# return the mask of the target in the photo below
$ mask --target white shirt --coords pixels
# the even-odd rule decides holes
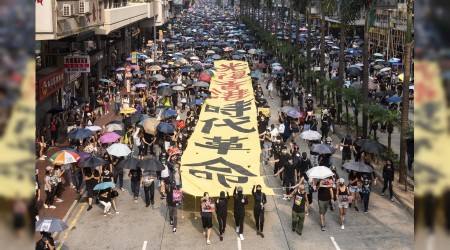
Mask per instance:
[[[161,171],[161,178],[165,178],[169,177],[169,170],[166,163],[163,163],[164,168],[165,169]]]

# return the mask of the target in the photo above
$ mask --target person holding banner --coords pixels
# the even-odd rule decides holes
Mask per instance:
[[[257,232],[257,235],[260,235],[263,239],[264,237],[263,231],[264,223],[264,206],[267,201],[266,196],[261,190],[261,185],[256,185],[256,193],[255,190],[255,185],[253,185],[252,192],[255,201],[254,204],[254,214]]]
[[[247,197],[243,194],[243,190],[241,186],[236,186],[233,192],[234,202],[234,215],[236,227],[236,233],[238,233],[241,240],[244,240],[243,233],[244,222],[245,214],[245,205],[247,205],[248,201]]]
[[[210,239],[211,230],[212,226],[212,215],[215,210],[215,204],[212,198],[209,197],[209,193],[205,191],[203,199],[202,197],[201,200],[201,216],[202,220],[203,234],[206,237],[207,241],[205,242],[209,245],[211,244]]]
[[[227,196],[225,196],[225,192],[221,190],[219,200],[216,200],[216,212],[219,225],[219,231],[220,241],[223,241],[223,234],[225,231],[227,216],[227,210],[229,198],[228,190],[227,192]]]

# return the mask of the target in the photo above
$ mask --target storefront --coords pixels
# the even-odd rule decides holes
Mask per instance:
[[[82,84],[82,73],[80,72],[74,72],[72,73],[65,73],[66,83],[63,89],[63,95],[62,106],[63,108],[67,107],[70,103],[70,97],[78,97],[83,95],[82,87],[81,82]]]
[[[36,104],[37,102],[36,111],[36,122],[37,127],[43,124],[48,125],[50,117],[45,116],[47,111],[53,108],[57,107],[61,107],[63,97],[61,89],[65,86],[65,77],[64,68],[46,68],[36,72],[36,77],[37,81],[36,86]]]

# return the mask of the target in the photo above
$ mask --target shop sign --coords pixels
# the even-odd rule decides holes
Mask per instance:
[[[55,92],[59,89],[64,86],[64,69],[62,68],[38,80],[38,100],[40,101],[51,95],[51,94]]]
[[[64,59],[64,65],[65,71],[66,73],[77,72],[89,73],[90,71],[90,57],[88,56],[65,56]]]

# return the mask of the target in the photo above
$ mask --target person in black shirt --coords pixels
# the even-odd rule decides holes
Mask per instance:
[[[351,156],[352,146],[353,143],[350,135],[348,134],[341,140],[342,154],[342,166],[345,162],[347,162],[351,160]],[[340,167],[344,170],[343,166]]]
[[[96,170],[92,168],[84,168],[83,171],[85,176],[85,180],[89,207],[88,205],[87,211],[90,211],[92,208],[92,202],[94,195],[94,190],[95,185],[97,185],[100,179],[100,173]]]
[[[99,199],[101,204],[104,205],[104,216],[108,215],[106,214],[111,214],[109,211],[112,205],[111,202],[111,193],[109,188],[101,191],[100,190]]]
[[[134,196],[134,200],[136,203],[139,196],[140,186],[140,185],[142,182],[143,181],[142,172],[140,168],[135,168],[137,169],[130,169],[128,176],[131,178],[131,190]]]
[[[295,186],[296,170],[292,156],[291,158],[290,156],[287,161],[288,162],[284,162],[283,166],[281,168],[275,175],[276,176],[282,172],[284,172],[283,184],[287,195],[291,193],[291,187]],[[291,198],[287,198],[289,200]],[[283,198],[283,199],[287,199],[285,198]]]
[[[281,152],[282,153],[278,155],[278,160],[276,156],[275,158],[274,156],[275,160],[271,162],[273,162],[275,163],[274,172],[274,174],[277,174],[282,167],[287,163],[289,158],[290,158],[290,154],[288,153],[287,148],[286,146],[282,146]],[[283,180],[283,173],[281,172],[279,173],[280,179],[282,182]]]
[[[221,190],[220,194],[220,198],[216,201],[216,211],[219,227],[220,241],[223,241],[223,233],[225,232],[227,216],[227,208],[229,199],[229,195],[227,191],[227,196],[225,196],[225,192]]]
[[[233,192],[234,202],[234,215],[236,227],[236,233],[238,233],[241,240],[244,240],[243,233],[244,222],[245,214],[245,205],[249,204],[248,203],[247,197],[243,194],[243,190],[241,186],[235,188]]]
[[[386,162],[386,164],[383,168],[383,172],[382,174],[384,182],[382,193],[382,196],[384,196],[384,193],[388,186],[389,186],[389,190],[390,196],[391,201],[394,202],[393,197],[392,183],[394,179],[394,170],[393,161],[390,159],[389,158]]]
[[[334,203],[334,200],[332,200],[333,195],[334,196],[332,187],[332,183],[327,179],[322,179],[315,185],[319,187],[318,190],[318,202],[320,218],[321,226],[321,230],[325,232],[325,226],[324,222],[325,218],[324,217],[326,213],[330,200]]]
[[[253,185],[252,192],[252,194],[254,198],[254,214],[257,232],[257,235],[260,235],[263,239],[264,237],[263,231],[264,223],[264,205],[265,205],[267,201],[266,196],[261,190],[261,185],[256,185],[256,193],[255,190],[255,185]]]
[[[173,198],[173,192],[175,185],[173,178],[172,181],[169,183],[164,185],[166,189],[165,191],[167,195],[166,198],[167,204],[169,211],[170,223],[172,226],[172,230],[174,234],[176,232],[177,222],[177,210],[178,202],[174,201]]]
[[[298,165],[299,170],[298,175],[302,175],[300,174],[305,173],[311,168],[312,168],[312,164],[310,160],[307,156],[307,154],[306,152],[302,152],[302,156],[299,161]]]
[[[45,232],[41,232],[42,237],[36,244],[36,250],[46,250],[44,249],[54,250],[55,248],[55,244],[54,240],[51,236],[51,233]]]
[[[302,183],[297,190],[292,191],[289,195],[284,194],[284,198],[288,197],[290,198],[294,197],[294,200],[292,210],[292,229],[293,233],[295,231],[298,235],[302,235],[303,226],[305,217],[305,212],[308,213],[308,211],[309,201],[305,191],[305,187]]]

